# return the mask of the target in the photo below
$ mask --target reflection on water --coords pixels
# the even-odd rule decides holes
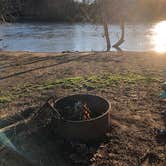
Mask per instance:
[[[105,40],[103,37],[103,27],[99,25],[86,24],[80,23],[71,24],[57,23],[17,23],[15,24],[4,24],[0,25],[0,49],[16,51],[17,50],[25,51],[44,52],[50,52],[73,51],[101,51],[106,50],[106,45]],[[152,23],[140,24],[142,23],[132,25],[130,24],[126,24],[125,31],[125,42],[121,46],[121,50],[136,51],[151,51],[166,52],[166,21],[156,23]],[[116,24],[110,26],[110,36],[112,45],[116,43],[120,36],[120,27]]]
[[[166,52],[166,21],[162,21],[160,22],[155,25],[153,30],[154,34],[152,39],[154,44],[154,47],[157,52],[162,52],[160,53],[165,52]]]

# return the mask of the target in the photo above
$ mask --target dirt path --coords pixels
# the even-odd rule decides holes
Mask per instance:
[[[156,129],[164,129],[165,127],[163,114],[162,113],[166,111],[164,107],[162,109],[159,100],[159,95],[161,91],[161,83],[166,81],[166,54],[124,52],[120,53],[110,52],[103,52],[97,53],[93,52],[87,53],[38,53],[16,52],[0,52],[0,114],[1,118],[6,116],[31,107],[40,106],[46,99],[52,95],[56,95],[57,98],[71,94],[86,92],[93,94],[100,95],[108,99],[112,104],[112,126],[111,134],[106,142],[101,144],[89,159],[86,155],[87,165],[97,165],[138,166],[138,161],[142,161],[142,165],[148,166],[152,163],[156,165],[162,166],[166,165],[166,144],[156,141],[155,132]],[[69,157],[69,161],[73,160]]]

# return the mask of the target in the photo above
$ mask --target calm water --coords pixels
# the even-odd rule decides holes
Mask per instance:
[[[42,52],[50,52],[73,51],[92,51],[90,50],[101,51],[106,49],[105,40],[103,36],[103,27],[99,25],[85,24],[75,24],[39,23],[17,23],[15,24],[4,24],[0,25],[0,49],[5,50],[11,50]],[[127,24],[125,30],[125,43],[120,47],[124,50],[133,51],[153,51],[166,52],[166,21],[161,22],[146,24],[135,24],[133,25]],[[110,28],[110,34],[112,45],[119,39],[120,35],[120,29],[118,25],[112,25]]]

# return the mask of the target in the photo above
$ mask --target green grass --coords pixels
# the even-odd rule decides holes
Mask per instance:
[[[60,86],[64,88],[70,88],[81,87],[80,85],[84,82],[84,78],[82,77],[73,77],[69,78],[59,79],[54,81],[50,81],[43,85],[41,85],[36,89],[41,90],[50,89],[56,86]]]
[[[60,87],[60,88],[77,90],[80,89],[88,88],[97,89],[109,88],[111,86],[117,86],[117,87],[122,84],[124,85],[122,86],[129,86],[132,84],[143,83],[147,83],[158,82],[161,80],[158,78],[148,76],[144,76],[136,74],[131,73],[129,74],[111,74],[95,75],[83,77],[73,77],[58,79],[50,81],[46,81],[45,83],[41,84],[39,84],[17,85],[17,87],[13,87],[13,89],[4,93],[1,89],[0,94],[0,103],[7,103],[12,101],[18,98],[29,96],[32,96],[33,93],[38,91],[47,90]]]
[[[87,77],[72,77],[60,79],[54,81],[48,82],[44,84],[39,86],[37,89],[40,90],[45,90],[50,89],[56,87],[61,87],[67,89],[72,88],[76,89],[80,88],[89,87],[96,89],[104,88],[108,87],[112,85],[117,85],[121,83],[128,84],[134,84],[140,82],[151,83],[149,82],[159,81],[159,79],[158,78],[148,77],[136,74],[128,74],[124,75],[116,74],[104,74],[106,75],[99,76],[95,75]]]
[[[11,102],[12,99],[8,96],[0,96],[0,103],[4,104],[5,103]]]

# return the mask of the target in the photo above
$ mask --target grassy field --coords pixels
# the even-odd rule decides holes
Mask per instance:
[[[166,81],[166,54],[159,54],[152,52],[143,53],[129,52],[96,52],[74,53],[40,53],[18,52],[0,52],[0,115],[1,119],[32,107],[40,107],[50,96],[54,95],[58,98],[73,94],[82,93],[88,93],[102,96],[108,99],[112,105],[111,117],[112,121],[112,128],[107,142],[102,142],[93,155],[81,157],[88,162],[84,165],[98,165],[137,166],[140,160],[142,165],[148,166],[152,164],[162,166],[166,165],[166,145],[157,141],[156,142],[155,129],[165,129],[165,120],[162,114],[165,111],[160,103],[159,98],[161,91],[161,83]],[[5,153],[2,152],[1,154],[5,159]],[[72,160],[69,156],[68,161]],[[40,161],[40,156],[37,162]]]

